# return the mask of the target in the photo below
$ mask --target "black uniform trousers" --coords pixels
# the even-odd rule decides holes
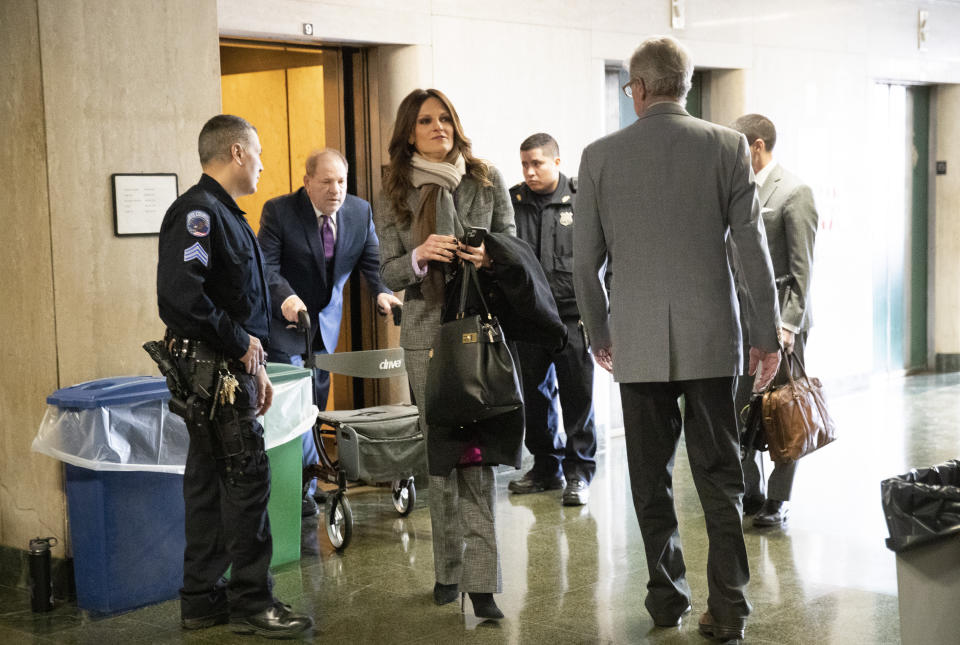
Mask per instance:
[[[708,590],[708,609],[719,624],[735,627],[744,625],[751,608],[744,592],[749,579],[749,569],[741,522],[743,484],[734,401],[736,379],[731,377],[667,382],[622,383],[620,387],[624,416],[626,446],[632,494],[644,544],[649,576],[645,606],[657,623],[670,623],[678,618],[691,601],[674,503],[673,474],[676,451],[681,430],[685,433],[686,447],[693,478],[703,510],[709,542],[707,566]],[[685,402],[682,419],[678,399],[683,394]]]
[[[215,420],[219,427],[192,425],[184,476],[186,546],[184,556],[184,582],[180,593],[182,618],[202,618],[228,609],[234,619],[256,613],[274,604],[273,583],[269,568],[272,552],[272,539],[267,509],[270,492],[270,467],[264,446],[263,429],[256,417],[257,386],[255,378],[245,373],[232,372],[239,382],[234,405],[219,405]],[[229,437],[237,427],[243,440],[243,448],[236,455],[218,458],[220,437]],[[189,360],[180,361],[181,374],[190,374]],[[229,582],[224,579],[227,568],[231,568]]]
[[[778,501],[789,501],[798,461],[775,464],[769,478],[769,484],[765,486],[762,454],[750,446],[745,450],[742,461],[745,487],[745,497],[764,497]],[[750,402],[754,377],[744,376],[740,379],[736,396],[736,408],[739,413]],[[804,353],[808,332],[795,333],[793,354],[804,363]],[[772,385],[781,385],[789,381],[786,371],[787,363],[786,358],[781,358],[780,368]]]
[[[596,470],[597,439],[592,401],[594,366],[576,317],[564,317],[563,321],[568,330],[568,343],[558,354],[545,347],[521,342],[516,343],[521,369],[525,411],[525,445],[534,457],[534,472],[538,479],[547,479],[562,474],[568,478],[578,477],[589,484]],[[555,366],[556,382],[566,438],[565,444],[560,435],[556,396],[549,367]]]

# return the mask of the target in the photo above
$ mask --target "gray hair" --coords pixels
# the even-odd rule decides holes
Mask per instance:
[[[327,147],[322,149],[312,151],[306,161],[305,168],[307,176],[313,176],[315,172],[320,159],[327,156],[332,156],[337,159],[343,164],[345,171],[348,171],[348,163],[345,157],[338,149]]]
[[[740,117],[734,121],[731,127],[745,135],[748,141],[748,145],[752,145],[758,139],[763,140],[766,151],[772,151],[776,143],[777,136],[775,127],[771,120],[764,116],[759,114],[748,114]]]
[[[231,157],[231,148],[235,142],[245,146],[251,143],[251,133],[257,133],[256,128],[246,120],[238,116],[224,114],[220,114],[208,120],[203,127],[198,138],[198,151],[201,164],[204,166],[214,161],[228,161]]]
[[[629,61],[629,75],[631,80],[642,80],[648,93],[654,96],[661,96],[674,98],[682,103],[690,90],[693,71],[693,62],[688,50],[675,39],[669,36],[655,36],[644,40],[634,52]]]

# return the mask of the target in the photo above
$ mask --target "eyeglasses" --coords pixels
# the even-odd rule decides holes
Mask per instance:
[[[632,79],[625,84],[621,86],[621,90],[625,96],[632,99],[633,97],[633,91],[632,86],[639,79]]]

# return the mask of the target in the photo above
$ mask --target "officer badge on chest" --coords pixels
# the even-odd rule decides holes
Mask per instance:
[[[560,212],[559,223],[563,226],[570,226],[573,222],[573,214],[572,210],[564,210]]]

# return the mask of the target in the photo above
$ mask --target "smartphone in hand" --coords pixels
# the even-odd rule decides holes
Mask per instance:
[[[482,244],[488,231],[486,228],[480,227],[468,227],[464,235],[463,242],[465,245],[476,248]]]

